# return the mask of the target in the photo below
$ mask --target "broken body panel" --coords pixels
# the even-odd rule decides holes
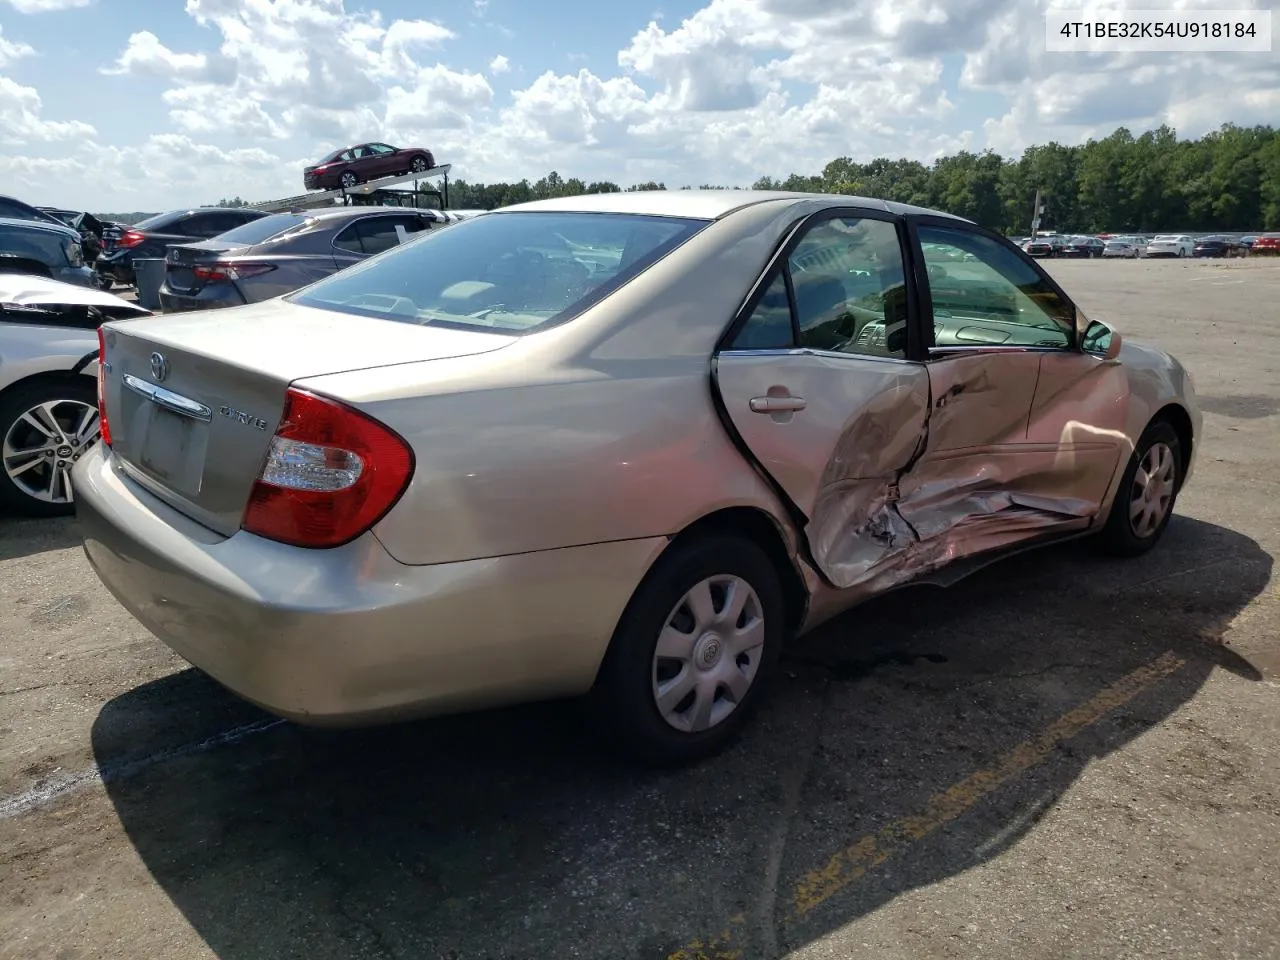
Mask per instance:
[[[742,439],[805,518],[805,536],[812,561],[832,587],[877,592],[951,562],[1046,533],[1069,533],[1089,526],[1100,513],[1112,475],[1126,450],[1127,393],[1122,369],[1098,357],[1031,350],[950,354],[926,363],[798,351],[721,353],[717,365],[717,382],[726,410]],[[752,399],[788,394],[804,400],[804,416],[752,410]]]

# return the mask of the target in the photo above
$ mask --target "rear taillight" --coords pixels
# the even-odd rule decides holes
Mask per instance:
[[[108,370],[104,332],[101,326],[97,329],[97,335],[99,348],[97,386],[97,403],[99,415],[99,424],[101,441],[109,447],[112,442],[108,418],[105,403],[105,381]]]
[[[227,281],[241,279],[261,275],[276,269],[275,265],[258,263],[218,263],[203,265],[197,265],[193,267],[193,274],[195,278],[206,282]]]
[[[282,420],[271,442],[267,460],[253,488],[241,527],[252,534],[301,547],[322,548],[343,545],[367,531],[390,510],[405,490],[414,469],[413,452],[404,439],[376,420],[333,400],[290,387]]]
[[[117,243],[118,247],[130,248],[134,247],[142,243],[146,239],[144,235],[135,231],[129,230],[122,234]]]

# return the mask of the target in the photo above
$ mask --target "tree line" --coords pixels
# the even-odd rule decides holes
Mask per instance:
[[[870,196],[942,210],[1010,234],[1028,232],[1037,190],[1046,206],[1040,229],[1064,232],[1140,232],[1280,229],[1280,130],[1267,126],[1244,127],[1226,124],[1200,138],[1180,140],[1167,124],[1136,137],[1124,126],[1105,138],[1073,146],[1052,142],[1027,148],[1019,158],[1006,158],[992,151],[955,153],[928,164],[906,159],[878,158],[862,164],[847,156],[834,159],[817,174],[793,173],[784,178],[762,177],[750,187]],[[586,182],[553,172],[538,180],[488,184],[459,180],[449,183],[450,207],[487,209],[537,199],[592,193],[666,189],[665,184],[652,181],[623,188],[611,181]]]

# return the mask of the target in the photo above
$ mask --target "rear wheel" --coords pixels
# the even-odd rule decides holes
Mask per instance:
[[[18,387],[0,399],[0,506],[30,516],[47,517],[71,514],[74,510],[70,473],[74,463],[100,438],[95,386],[86,376],[74,378],[42,380]]]
[[[752,541],[736,536],[719,535],[674,546],[659,561],[635,593],[617,627],[591,698],[594,711],[612,740],[637,759],[655,766],[676,766],[707,758],[727,746],[745,725],[773,676],[786,629],[783,597],[779,577],[767,555]]]
[[[359,181],[355,173],[350,171],[347,171],[340,175],[340,183],[345,188],[350,188],[356,186]]]
[[[1157,543],[1169,523],[1182,482],[1183,468],[1181,442],[1176,431],[1168,421],[1159,418],[1148,426],[1136,445],[1111,507],[1107,522],[1100,534],[1100,546],[1108,553],[1119,556],[1135,556],[1144,553]]]

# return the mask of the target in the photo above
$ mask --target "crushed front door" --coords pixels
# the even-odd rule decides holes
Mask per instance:
[[[728,352],[718,355],[717,382],[724,407],[747,447],[807,520],[804,532],[811,557],[824,576],[837,587],[849,587],[870,580],[913,546],[916,536],[896,512],[895,491],[902,470],[916,458],[924,438],[929,404],[929,379],[923,365],[797,352]]]

